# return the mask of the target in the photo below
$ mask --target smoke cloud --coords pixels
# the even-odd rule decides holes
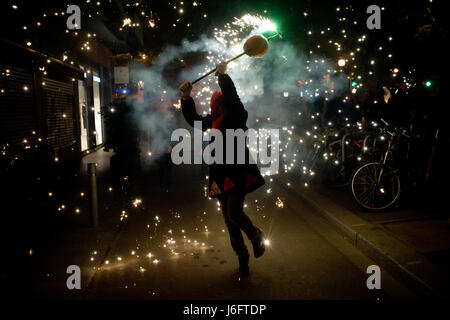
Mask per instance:
[[[249,113],[249,126],[272,128],[290,127],[296,124],[292,108],[286,109],[281,105],[284,100],[300,110],[300,99],[314,100],[325,93],[330,99],[334,92],[345,87],[348,80],[334,73],[336,62],[319,55],[311,56],[299,51],[291,44],[279,39],[275,39],[269,42],[269,51],[261,58],[253,58],[245,56],[229,64],[228,72],[235,83],[241,99]],[[164,49],[150,68],[136,67],[132,77],[144,83],[145,102],[141,105],[130,99],[138,126],[142,131],[147,132],[151,139],[145,148],[156,155],[169,147],[171,131],[181,126],[185,126],[180,110],[174,107],[178,100],[177,86],[185,81],[192,81],[200,75],[215,67],[216,63],[228,59],[242,52],[243,41],[256,31],[252,30],[249,34],[241,36],[243,40],[238,43],[229,43],[218,37],[213,38],[203,35],[196,41],[183,41],[180,46],[169,46]],[[219,89],[216,78],[212,75],[204,80],[194,85],[193,95],[199,113],[209,112],[209,100],[212,93]],[[206,56],[202,63],[185,67],[172,73],[173,77],[168,79],[162,75],[167,67],[175,61],[183,61],[186,54]],[[330,75],[328,83],[323,81],[325,75]]]

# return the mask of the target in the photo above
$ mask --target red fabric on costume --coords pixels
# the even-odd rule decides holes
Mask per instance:
[[[221,108],[222,107],[224,98],[221,90],[217,90],[211,97],[210,105],[211,109],[212,123],[212,128],[219,129],[221,129],[223,121],[223,116]]]
[[[219,91],[214,92],[212,96],[211,97],[210,104],[213,114],[214,109],[215,109],[222,106],[224,98],[223,94],[221,90],[217,90]]]
[[[224,191],[228,191],[229,190],[235,186],[233,182],[227,177],[225,177],[224,182]]]
[[[217,129],[219,129],[220,130],[222,126],[223,120],[224,119],[223,115],[213,120],[212,121],[212,128]]]

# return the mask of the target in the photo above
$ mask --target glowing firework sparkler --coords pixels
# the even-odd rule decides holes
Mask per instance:
[[[227,61],[229,68],[238,69],[243,71],[248,70],[249,66],[248,60],[239,60],[238,64],[236,60],[246,54],[243,48],[246,40],[253,36],[268,32],[275,32],[276,27],[268,18],[257,15],[251,15],[247,14],[239,18],[235,17],[233,21],[220,28],[216,27],[213,34],[214,44],[209,46],[208,54],[206,57],[208,64],[204,67],[203,72],[198,73],[199,78],[192,83],[202,82],[202,87],[195,92],[195,98],[199,100],[199,105],[204,106],[209,105],[208,101],[211,91],[211,86],[214,82],[213,78],[204,79],[209,75],[215,72],[215,66],[218,61]],[[279,35],[277,32],[266,39],[269,40]],[[245,99],[245,92],[240,92],[241,97]],[[174,104],[174,108],[178,108],[179,104]],[[202,113],[207,114],[206,109]],[[239,91],[239,84],[237,88]]]
[[[267,52],[268,48],[268,39],[261,35],[255,35],[246,40],[243,49],[244,51],[236,56],[226,61],[226,65],[227,64],[237,59],[246,54],[251,57],[258,57],[263,55]],[[194,84],[208,76],[216,71],[216,67],[214,69],[197,79],[191,83]],[[273,38],[274,36],[270,37]]]

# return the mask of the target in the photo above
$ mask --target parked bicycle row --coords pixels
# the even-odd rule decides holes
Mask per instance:
[[[439,129],[435,130],[433,141],[424,141],[425,137],[421,135],[411,126],[407,128],[398,127],[381,118],[379,122],[372,121],[369,125],[363,126],[360,122],[352,126],[348,121],[337,125],[329,122],[326,126],[314,124],[312,132],[306,131],[304,137],[296,136],[301,146],[301,179],[306,184],[315,179],[322,181],[331,188],[348,188],[354,199],[362,208],[372,211],[380,211],[391,207],[396,204],[402,194],[412,188],[422,187],[434,183],[439,173],[435,165],[438,154],[439,140]]]

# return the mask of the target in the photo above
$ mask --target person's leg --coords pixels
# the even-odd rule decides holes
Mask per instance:
[[[245,192],[241,191],[238,189],[234,189],[229,192],[227,199],[227,205],[226,209],[227,215],[232,222],[245,232],[248,238],[252,242],[254,254],[255,258],[262,256],[265,250],[264,238],[264,234],[259,228],[255,227],[250,219],[243,211],[243,205],[245,197]]]
[[[228,203],[228,195],[223,195],[219,197],[220,204],[221,202],[221,207],[229,234],[232,247],[238,256],[239,264],[239,271],[241,275],[249,275],[249,268],[248,264],[249,260],[249,254],[242,235],[240,228],[229,218]]]
[[[247,236],[249,240],[253,239],[257,236],[258,232],[258,228],[255,227],[249,217],[245,214],[243,210],[243,206],[245,198],[245,193],[238,190],[230,190],[227,200],[227,214],[230,220],[241,229],[242,229]]]
[[[221,208],[229,234],[232,247],[238,256],[248,256],[248,251],[245,245],[243,237],[239,226],[232,221],[229,216],[229,195],[227,194],[219,197],[219,200],[221,204]]]

